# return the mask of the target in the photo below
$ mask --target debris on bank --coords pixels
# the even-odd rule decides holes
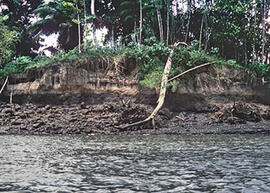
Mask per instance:
[[[154,106],[142,104],[134,104],[124,105],[118,102],[108,102],[101,104],[86,104],[83,102],[77,104],[61,105],[55,105],[49,104],[45,105],[29,103],[20,105],[18,104],[10,104],[4,103],[0,104],[0,134],[92,134],[197,134],[210,133],[214,134],[225,133],[231,130],[237,133],[245,133],[245,128],[252,126],[256,132],[259,127],[265,128],[259,132],[270,132],[270,107],[256,104],[239,102],[232,104],[215,104],[212,112],[171,112],[168,108],[163,108],[159,113],[155,120],[157,124],[155,130],[151,128],[151,124],[147,124],[129,128],[124,131],[117,129],[117,126],[131,123],[143,120],[152,112]],[[219,132],[218,128],[224,128]],[[237,127],[239,129],[232,129]]]

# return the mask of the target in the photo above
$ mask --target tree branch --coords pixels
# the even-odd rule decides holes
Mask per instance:
[[[177,75],[172,78],[171,78],[167,81],[169,82],[177,78],[178,78],[183,75],[189,72],[202,67],[212,64],[217,63],[215,62],[207,62],[209,63],[205,63],[200,65],[187,70]]]

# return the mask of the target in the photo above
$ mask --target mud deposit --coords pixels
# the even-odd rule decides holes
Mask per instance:
[[[151,114],[154,107],[150,105],[140,104],[133,104],[117,102],[106,102],[99,104],[88,104],[82,102],[78,103],[65,105],[24,103],[26,104],[14,104],[0,103],[0,133],[3,134],[227,134],[260,133],[270,133],[270,107],[256,104],[239,102],[232,104],[216,104],[211,106],[207,111],[179,112],[172,112],[166,108],[163,108],[155,119],[157,128],[153,129],[151,123],[129,128],[124,130],[118,128],[118,126],[136,122],[144,119]]]

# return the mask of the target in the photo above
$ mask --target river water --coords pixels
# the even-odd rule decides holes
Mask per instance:
[[[13,192],[119,192],[125,193],[130,192],[248,192],[270,192],[270,135],[225,135],[213,136],[209,135],[197,136],[168,136],[164,135],[154,136],[74,136],[0,136],[0,191]]]

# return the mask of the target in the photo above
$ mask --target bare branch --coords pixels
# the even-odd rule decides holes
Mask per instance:
[[[215,62],[207,62],[209,63],[205,63],[198,66],[192,68],[185,71],[180,74],[177,75],[172,78],[169,79],[168,82],[180,77],[181,76],[189,72],[202,67],[212,64],[217,63]]]

